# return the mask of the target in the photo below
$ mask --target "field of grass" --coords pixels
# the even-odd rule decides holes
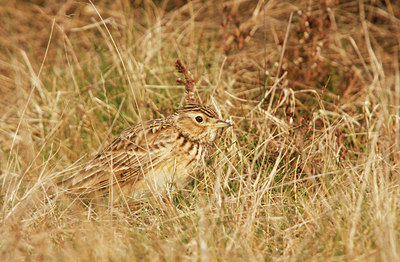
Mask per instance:
[[[0,200],[0,261],[179,261],[184,260],[223,261],[400,261],[400,77],[399,58],[400,36],[400,4],[390,0],[254,1],[190,1],[172,0],[148,1],[122,0],[76,1],[34,0],[28,1],[0,0]],[[220,133],[210,160],[186,189],[163,199],[151,199],[131,207],[92,207],[88,210],[67,200],[46,201],[54,184],[94,154],[122,130],[139,121],[167,116],[183,103],[184,87],[175,83],[179,76],[173,65],[180,58],[196,78],[197,95],[200,100],[215,107],[225,119],[233,122],[235,126]]]

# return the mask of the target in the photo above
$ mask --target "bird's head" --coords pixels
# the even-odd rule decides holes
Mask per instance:
[[[181,131],[183,135],[194,141],[197,141],[210,143],[214,141],[216,137],[217,132],[219,128],[227,127],[232,125],[231,123],[224,121],[220,119],[215,111],[211,107],[203,105],[197,104],[188,104],[176,110],[173,116],[174,121],[177,128]]]

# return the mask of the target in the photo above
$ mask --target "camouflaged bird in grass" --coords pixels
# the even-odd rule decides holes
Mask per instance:
[[[120,197],[138,199],[157,194],[164,195],[172,187],[180,189],[185,187],[191,180],[199,167],[203,165],[216,138],[218,129],[232,125],[230,123],[220,120],[216,112],[209,106],[197,104],[189,104],[178,109],[171,115],[165,118],[152,120],[134,125],[124,131],[90,161],[78,172],[60,183],[67,187],[67,192],[83,197],[91,198],[97,195],[117,195],[116,200]]]

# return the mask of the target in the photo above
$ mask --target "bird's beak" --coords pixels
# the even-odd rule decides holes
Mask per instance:
[[[216,128],[220,128],[232,126],[232,125],[231,123],[220,120],[219,120],[215,123],[214,127]]]

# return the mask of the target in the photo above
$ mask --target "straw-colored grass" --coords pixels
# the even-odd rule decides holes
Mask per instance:
[[[179,261],[183,260],[302,261],[400,261],[400,167],[400,77],[398,52],[400,40],[400,6],[393,1],[187,1],[95,1],[94,5],[84,1],[0,1],[0,210],[0,261]],[[224,130],[219,136],[211,159],[186,189],[162,199],[151,199],[131,207],[101,207],[94,205],[88,209],[64,199],[49,201],[52,185],[96,152],[121,131],[134,123],[167,115],[184,102],[184,87],[177,84],[174,62],[180,58],[197,79],[197,95],[200,100],[216,107],[224,118],[234,122],[234,128]]]

